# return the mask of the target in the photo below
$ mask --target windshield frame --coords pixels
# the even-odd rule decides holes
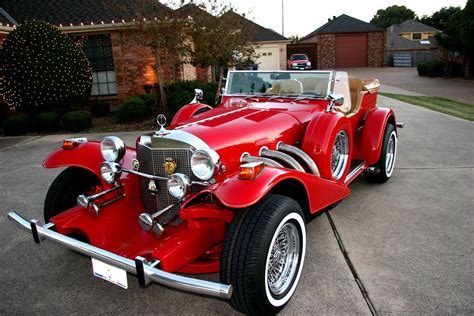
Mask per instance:
[[[296,98],[304,96],[312,97],[320,99],[327,99],[327,96],[331,93],[332,87],[332,83],[334,79],[334,71],[330,70],[314,70],[308,71],[294,70],[229,70],[227,76],[224,90],[223,97],[248,97],[251,95],[247,93],[237,94],[231,94],[227,93],[229,90],[229,84],[231,80],[229,80],[231,74],[234,73],[287,73],[297,74],[298,73],[307,75],[312,73],[323,74],[329,74],[328,85],[326,93],[326,96],[316,96],[307,94],[293,95],[286,95],[281,97]],[[267,95],[259,93],[256,93],[251,96],[262,97],[269,97],[274,95]]]

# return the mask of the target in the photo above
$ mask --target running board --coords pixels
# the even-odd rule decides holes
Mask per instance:
[[[346,178],[344,182],[344,184],[348,185],[349,184],[359,175],[366,169],[367,169],[368,165],[365,161],[363,161],[357,162],[357,160],[354,165],[351,164],[350,172],[349,173]]]

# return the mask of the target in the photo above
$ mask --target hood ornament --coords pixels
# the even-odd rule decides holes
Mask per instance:
[[[155,134],[155,135],[160,136],[162,136],[170,134],[170,132],[166,130],[164,126],[166,125],[167,120],[165,115],[161,114],[160,113],[157,117],[157,122],[160,127],[160,130],[156,131]]]

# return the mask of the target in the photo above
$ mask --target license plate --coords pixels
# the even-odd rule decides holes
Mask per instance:
[[[109,282],[119,286],[125,289],[128,289],[127,274],[125,270],[118,268],[100,261],[95,259],[91,258],[92,260],[93,272],[94,276],[105,280]]]

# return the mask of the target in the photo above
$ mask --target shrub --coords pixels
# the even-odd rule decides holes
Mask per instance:
[[[145,103],[140,97],[135,96],[127,99],[122,102],[116,112],[116,118],[117,122],[122,123],[138,121],[141,121],[145,119],[149,112]]]
[[[194,96],[194,89],[202,89],[204,94],[204,98],[201,102],[212,106],[215,105],[215,98],[217,90],[217,83],[205,83],[198,81],[182,81],[184,82],[173,83],[165,87],[167,95],[168,107],[174,114],[183,106],[189,103],[193,100]]]
[[[97,117],[106,116],[110,113],[110,104],[104,101],[100,100],[97,100],[93,102],[91,106],[91,113],[93,117]]]
[[[79,110],[81,111],[75,111],[69,112],[65,114],[61,117],[60,123],[63,128],[68,131],[76,132],[84,130],[90,128],[92,124],[92,114],[87,111]]]
[[[152,94],[141,94],[136,96],[136,98],[138,98],[142,100],[147,108],[147,109],[150,113],[156,106],[156,96]]]
[[[4,120],[3,124],[4,130],[4,134],[8,136],[12,136],[23,135],[27,133],[30,125],[30,118],[28,114],[20,114],[8,118]]]
[[[42,21],[31,21],[22,24],[8,34],[0,50],[0,77],[4,81],[0,85],[0,95],[4,94],[5,102],[13,109],[17,108],[25,112],[56,111],[60,107],[66,105],[74,106],[85,99],[89,95],[92,84],[92,69],[86,55],[79,45],[74,42],[72,38],[55,26]]]
[[[443,62],[438,60],[439,61],[433,61],[420,64],[417,67],[417,69],[419,76],[437,77],[444,76],[445,72],[444,71],[444,64]]]
[[[43,132],[53,132],[58,130],[59,126],[59,116],[57,113],[51,112],[46,112],[38,115],[33,119],[33,127],[36,131]]]

